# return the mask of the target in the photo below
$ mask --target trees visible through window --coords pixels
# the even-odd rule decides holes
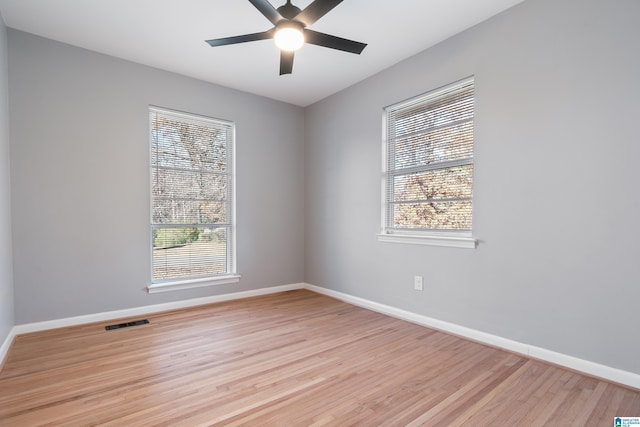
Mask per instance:
[[[151,174],[152,282],[183,280],[229,275],[234,273],[233,157],[234,129],[232,123],[204,117],[150,107]]]
[[[470,235],[472,227],[472,201],[474,134],[473,130],[474,108],[474,79],[468,79],[385,109],[386,127],[385,206],[384,233],[431,234],[450,234]]]

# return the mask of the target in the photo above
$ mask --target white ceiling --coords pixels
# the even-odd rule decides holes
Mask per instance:
[[[308,28],[368,44],[361,56],[312,45],[305,45],[295,56],[293,74],[279,76],[279,52],[271,40],[266,40],[213,48],[203,40],[266,31],[273,25],[247,0],[0,0],[0,10],[7,26],[72,45],[229,87],[302,106],[307,106],[382,70],[486,19],[524,0],[345,0]],[[303,9],[313,0],[293,0],[293,4]],[[276,7],[284,4],[285,0],[269,0]]]

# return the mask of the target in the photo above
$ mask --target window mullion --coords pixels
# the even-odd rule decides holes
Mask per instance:
[[[428,171],[445,169],[453,167],[473,164],[473,158],[467,158],[463,159],[458,159],[450,161],[446,161],[435,163],[405,168],[395,169],[387,173],[391,176],[397,176],[406,175],[418,172],[423,172]]]

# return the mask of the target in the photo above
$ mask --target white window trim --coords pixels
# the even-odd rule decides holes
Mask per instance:
[[[475,249],[477,245],[477,240],[472,235],[472,231],[451,231],[441,232],[436,230],[430,231],[405,231],[391,230],[387,228],[386,184],[388,146],[387,117],[387,107],[385,107],[382,116],[382,167],[383,173],[381,179],[381,232],[376,235],[378,242],[422,245],[459,248]],[[466,85],[476,79],[472,76],[430,92],[431,98],[447,92],[453,87]],[[393,105],[400,106],[411,103],[418,98],[426,95],[423,94]]]
[[[237,272],[237,247],[236,236],[237,232],[236,213],[236,130],[235,123],[225,120],[218,119],[206,116],[199,116],[204,119],[231,123],[231,129],[233,141],[231,152],[232,160],[233,164],[231,169],[232,189],[232,203],[230,207],[231,227],[231,240],[233,253],[229,262],[228,269],[231,272],[225,275],[195,278],[182,280],[153,281],[146,287],[149,294],[162,292],[184,290],[196,288],[238,283],[241,277]],[[148,111],[169,112],[178,116],[182,116],[186,119],[191,119],[200,115],[170,109],[149,104]],[[151,257],[149,266],[151,274],[153,278],[153,260]],[[149,235],[151,235],[151,224],[149,224]]]
[[[181,290],[204,287],[238,283],[241,276],[233,274],[234,275],[219,276],[188,280],[153,283],[147,287],[148,293],[156,293]]]
[[[378,241],[388,243],[396,243],[421,245],[449,247],[474,249],[477,244],[477,240],[472,237],[450,236],[441,236],[424,234],[418,235],[414,235],[391,233],[381,233],[377,235]]]

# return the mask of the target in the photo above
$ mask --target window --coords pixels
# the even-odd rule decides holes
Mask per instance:
[[[465,247],[476,247],[472,235],[472,204],[474,132],[473,126],[474,112],[474,79],[470,78],[457,83],[386,108],[384,112],[385,142],[383,229],[379,237],[380,241],[413,243]]]
[[[218,283],[236,281],[234,253],[234,158],[234,125],[229,122],[152,107],[150,111],[151,176],[152,281],[149,291],[168,290],[178,288],[204,285],[206,281]]]

